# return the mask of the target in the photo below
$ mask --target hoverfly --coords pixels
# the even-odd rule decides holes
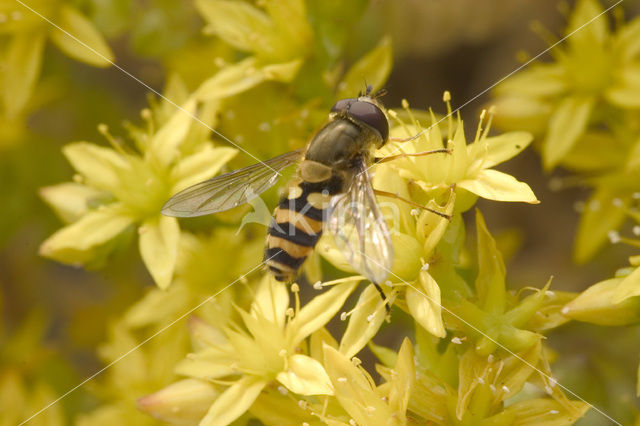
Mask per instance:
[[[373,151],[383,146],[389,140],[389,123],[378,100],[383,90],[371,96],[372,87],[367,85],[366,93],[357,97],[339,100],[331,109],[328,122],[315,134],[305,148],[293,151],[251,166],[224,174],[194,185],[173,196],[163,207],[162,214],[178,217],[194,217],[228,210],[253,199],[276,183],[280,171],[299,161],[296,175],[292,180],[287,193],[280,201],[274,212],[266,241],[265,262],[277,280],[287,282],[294,280],[307,257],[311,254],[324,229],[333,235],[336,245],[354,269],[374,283],[384,298],[384,294],[378,284],[385,281],[392,267],[393,249],[389,230],[378,206],[368,170],[374,162]],[[450,151],[443,149],[400,156]],[[448,216],[422,206],[418,206],[443,216]],[[394,194],[377,192],[381,195],[394,196]]]

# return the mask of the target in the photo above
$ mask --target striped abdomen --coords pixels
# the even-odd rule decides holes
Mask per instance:
[[[341,191],[341,180],[335,175],[325,181],[311,183],[303,181],[290,187],[288,195],[282,198],[274,213],[274,217],[269,228],[266,246],[265,257],[266,263],[277,280],[286,282],[294,280],[299,270],[306,259],[312,252],[322,233],[323,221],[326,217],[330,198]]]

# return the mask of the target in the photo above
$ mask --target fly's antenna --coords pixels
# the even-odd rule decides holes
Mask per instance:
[[[372,95],[372,98],[377,100],[377,99],[382,97],[386,95],[388,93],[387,89],[383,88],[379,90]]]

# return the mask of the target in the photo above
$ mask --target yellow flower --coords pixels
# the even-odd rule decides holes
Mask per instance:
[[[554,47],[551,53],[556,59],[553,63],[535,64],[511,77],[494,89],[498,111],[497,122],[502,128],[525,128],[537,134],[547,133],[543,145],[543,156],[546,167],[553,168],[573,152],[580,151],[581,139],[590,125],[599,123],[603,117],[613,114],[620,116],[619,110],[637,110],[640,106],[640,24],[640,19],[636,19],[612,33],[609,28],[608,18],[597,0],[579,0],[569,19],[566,44]]]
[[[333,395],[333,388],[322,364],[317,360],[305,354],[305,339],[332,319],[356,286],[359,279],[350,278],[337,281],[332,289],[318,296],[301,308],[295,284],[294,291],[296,296],[295,309],[289,307],[290,300],[287,289],[268,274],[259,283],[253,302],[248,311],[237,309],[242,321],[242,326],[234,323],[210,325],[199,319],[192,320],[192,338],[195,351],[177,365],[176,372],[189,377],[226,385],[226,389],[214,400],[199,425],[227,425],[247,411],[268,384],[275,381],[293,393],[301,395]],[[160,411],[166,411],[163,405],[149,405],[144,402],[140,405],[154,415],[160,415]],[[166,404],[173,404],[172,400],[165,400]],[[157,398],[152,395],[145,398]]]
[[[473,143],[467,145],[462,121],[458,114],[454,120],[451,113],[450,94],[446,91],[444,98],[448,108],[447,132],[444,134],[434,114],[430,113],[431,127],[414,142],[393,142],[386,145],[376,155],[381,157],[406,153],[410,154],[445,148],[450,150],[451,154],[437,154],[414,157],[406,157],[380,164],[379,168],[389,167],[396,171],[399,175],[431,196],[447,191],[454,184],[456,189],[458,202],[457,211],[465,211],[476,200],[467,193],[497,201],[539,203],[530,187],[525,183],[517,181],[514,177],[490,168],[515,156],[528,146],[532,140],[532,136],[526,132],[511,132],[493,137],[488,137],[491,121],[491,116],[486,128],[482,128],[486,112],[482,113]],[[404,102],[404,106],[409,119],[408,123],[399,119],[399,113],[390,112],[391,117],[398,119],[399,124],[391,128],[391,136],[403,138],[412,136],[424,130]],[[414,202],[421,196],[415,194]]]
[[[181,112],[156,128],[148,109],[143,113],[148,122],[148,129],[131,129],[131,135],[138,152],[124,146],[102,129],[113,146],[108,148],[85,142],[75,142],[64,147],[63,152],[78,174],[75,182],[44,188],[41,195],[69,225],[56,232],[40,246],[41,255],[66,263],[93,266],[99,265],[128,231],[137,227],[139,235],[139,248],[143,261],[157,285],[163,289],[169,286],[175,269],[180,231],[177,219],[160,215],[161,207],[172,194],[215,174],[237,153],[233,148],[215,147],[203,137],[200,123],[193,123],[191,115],[196,113],[196,102],[188,101]]]
[[[238,300],[238,293],[242,294],[243,286],[234,285],[220,292],[225,287],[233,283],[256,267],[264,252],[264,239],[254,235],[250,236],[245,233],[238,235],[232,230],[218,228],[207,236],[198,236],[182,231],[180,239],[174,279],[170,287],[165,290],[157,288],[150,289],[148,293],[127,310],[124,316],[125,323],[132,328],[139,328],[151,326],[163,326],[214,295],[216,299],[203,304],[195,313],[206,321],[215,322],[220,321],[220,316],[227,316],[231,314],[233,302]]]
[[[109,66],[114,58],[111,50],[92,22],[67,1],[53,0],[25,0],[26,7],[18,2],[11,0],[1,0],[0,5],[0,34],[6,43],[6,52],[2,59],[3,63],[3,75],[1,89],[4,112],[8,118],[14,118],[23,110],[33,91],[40,72],[45,43],[47,39],[53,42],[62,52],[75,59],[94,66],[103,67]],[[38,14],[53,22],[56,26],[50,24]],[[84,45],[74,39],[80,40]]]
[[[75,423],[80,426],[105,426],[117,424],[153,425],[158,423],[138,410],[136,400],[144,395],[170,383],[176,378],[170,366],[175,365],[184,355],[188,348],[188,335],[183,327],[171,327],[136,349],[143,339],[127,327],[122,321],[110,325],[108,332],[108,342],[98,348],[99,357],[107,364],[115,362],[97,382],[91,384],[93,393],[103,402],[97,408],[79,415]],[[199,397],[205,398],[209,395],[201,385]]]
[[[335,412],[324,415],[317,415],[328,424],[348,426],[352,424],[365,425],[402,425],[407,424],[407,417],[406,412],[411,397],[415,378],[413,346],[409,340],[405,338],[397,355],[397,359],[393,368],[384,369],[381,373],[387,382],[377,386],[372,378],[359,364],[356,360],[346,356],[329,345],[324,344],[324,364],[334,389],[335,397],[348,416]],[[316,412],[323,412],[317,408]]]
[[[540,341],[526,350],[511,354],[496,353],[486,356],[478,354],[473,345],[458,337],[443,350],[442,340],[426,338],[417,333],[416,377],[408,407],[411,416],[424,419],[428,424],[447,425],[488,424],[497,425],[518,425],[533,424],[537,421],[554,421],[558,424],[570,424],[585,414],[589,407],[586,403],[567,399],[548,369],[543,346]],[[551,398],[533,397],[516,402],[519,395],[526,391],[524,385],[533,385],[541,388]],[[395,354],[391,352],[381,358],[386,367],[395,362]],[[385,379],[388,375],[385,367],[377,367]],[[387,349],[378,347],[374,352],[384,354]]]

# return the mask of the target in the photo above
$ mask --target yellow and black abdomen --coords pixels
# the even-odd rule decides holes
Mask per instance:
[[[274,217],[268,231],[265,255],[266,264],[277,280],[285,282],[293,281],[306,258],[310,255],[322,234],[323,222],[327,219],[330,197],[342,192],[342,179],[336,174],[326,180],[312,183],[303,181],[290,187],[288,195],[282,198],[274,213]]]

